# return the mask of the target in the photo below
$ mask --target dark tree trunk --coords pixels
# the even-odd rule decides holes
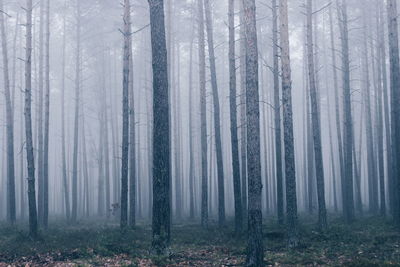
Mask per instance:
[[[81,45],[80,41],[81,27],[81,19],[80,0],[77,0],[77,19],[76,30],[77,38],[76,57],[75,76],[75,107],[74,130],[73,158],[72,183],[72,214],[71,218],[73,222],[76,222],[77,218],[78,194],[78,152],[79,130],[80,103],[80,66],[81,68],[80,59],[80,55]]]
[[[30,236],[36,239],[38,232],[37,212],[36,208],[35,179],[34,154],[33,149],[32,126],[31,110],[32,94],[32,82],[31,78],[32,72],[32,8],[32,0],[27,0],[26,12],[26,46],[25,69],[25,120],[26,144],[27,159],[28,177],[28,189],[29,211],[29,228]]]
[[[136,138],[135,110],[134,95],[134,84],[133,65],[132,42],[132,38],[130,38],[129,46],[129,51],[130,55],[129,60],[129,70],[130,68],[129,77],[129,128],[130,126],[129,133],[129,225],[134,228],[136,224],[136,142],[135,144]],[[130,33],[132,28],[130,24],[129,31]]]
[[[256,24],[256,9],[255,0],[243,0],[244,14],[244,27],[246,39],[246,104],[247,110],[246,114],[247,120],[247,149],[248,189],[248,244],[247,251],[246,266],[260,267],[264,265],[263,237],[262,232],[262,206],[261,202],[262,198],[261,166],[260,143],[260,118],[259,95],[258,64],[257,29]]]
[[[236,71],[235,48],[235,36],[234,13],[235,11],[234,0],[229,0],[229,62],[230,84],[230,122],[232,153],[232,169],[233,173],[234,195],[235,219],[235,228],[236,232],[240,232],[242,228],[243,221],[241,197],[240,171],[239,152],[238,145],[237,120],[236,87]]]
[[[298,247],[298,228],[297,207],[295,162],[294,147],[293,124],[292,97],[291,93],[292,89],[291,83],[291,70],[290,59],[289,40],[288,17],[288,13],[287,0],[282,0],[280,3],[280,42],[281,50],[282,72],[282,85],[283,107],[284,144],[285,148],[285,167],[286,189],[287,215],[288,241],[288,247]]]
[[[153,113],[158,115],[153,117],[153,207],[152,226],[153,232],[152,251],[157,254],[165,254],[170,241],[170,203],[169,199],[170,185],[170,150],[169,105],[168,70],[167,53],[165,33],[164,8],[162,0],[148,0],[150,8],[150,15],[152,54],[153,80]]]
[[[307,0],[307,46],[308,68],[310,87],[311,108],[312,126],[314,150],[315,159],[316,175],[317,186],[318,206],[318,212],[319,226],[321,230],[325,230],[327,226],[325,199],[324,179],[323,158],[322,153],[321,134],[320,117],[318,101],[319,97],[318,95],[317,88],[315,73],[314,59],[313,36],[312,23],[312,0]]]
[[[211,6],[209,0],[204,0],[204,5],[206,21],[206,26],[208,46],[210,66],[211,81],[212,91],[214,110],[214,122],[215,134],[216,156],[217,161],[218,181],[218,220],[219,226],[225,225],[225,199],[224,178],[223,159],[222,150],[221,131],[220,112],[220,108],[219,95],[217,81],[216,66],[214,48],[213,29],[211,11]]]
[[[392,185],[394,189],[393,198],[394,205],[393,206],[393,216],[396,223],[400,225],[400,206],[399,201],[400,197],[398,195],[400,190],[399,173],[399,165],[396,160],[400,158],[400,140],[399,142],[400,134],[400,108],[399,104],[400,98],[400,92],[399,88],[400,84],[400,71],[399,56],[398,33],[398,26],[397,3],[395,0],[387,0],[388,23],[389,45],[390,73],[391,116],[392,158],[393,165],[392,168],[393,176]]]
[[[284,221],[283,181],[283,176],[282,169],[283,171],[282,156],[282,149],[281,126],[281,119],[280,96],[279,71],[279,64],[278,41],[278,8],[276,0],[272,0],[273,29],[272,35],[273,43],[273,66],[274,88],[274,98],[275,136],[275,151],[276,171],[277,189],[277,207],[278,223],[283,225]]]
[[[349,49],[347,4],[346,0],[342,0],[342,3],[339,7],[339,20],[340,26],[342,53],[342,63],[343,85],[343,106],[344,138],[343,142],[344,154],[343,160],[344,164],[344,171],[342,180],[343,210],[345,220],[349,223],[354,220],[354,211],[353,188],[353,171],[352,148],[353,131],[352,118],[351,98],[350,69]]]
[[[12,98],[10,90],[9,70],[8,65],[8,52],[6,30],[4,12],[1,12],[0,17],[2,42],[3,60],[3,73],[4,85],[6,108],[6,124],[7,146],[7,219],[10,223],[14,224],[16,220],[16,209],[15,186],[15,178],[14,155],[14,124]],[[0,9],[4,10],[3,0],[0,0]]]
[[[124,17],[123,15],[124,26],[123,69],[123,97],[122,102],[123,104],[122,109],[123,117],[122,144],[121,177],[121,213],[120,228],[126,228],[128,221],[128,192],[129,150],[129,80],[130,70],[129,65],[131,54],[130,50],[131,46],[131,35],[130,30],[131,26],[130,9],[130,0],[124,0]]]
[[[201,166],[202,170],[201,193],[201,223],[203,227],[207,227],[208,223],[208,177],[207,173],[208,169],[207,154],[207,138],[206,97],[206,79],[205,75],[206,71],[205,66],[205,47],[204,24],[204,19],[203,0],[198,0],[198,27],[199,59],[199,73],[200,95],[200,109],[201,131],[200,135],[201,143]]]
[[[46,26],[45,49],[45,111],[44,130],[43,159],[43,217],[42,222],[44,227],[47,228],[48,226],[49,200],[49,144],[50,110],[50,0],[47,0],[46,7]]]
[[[61,150],[62,156],[61,155],[62,165],[63,188],[66,216],[67,220],[70,220],[70,199],[68,181],[67,169],[66,156],[66,149],[65,145],[66,141],[65,130],[65,89],[66,57],[66,16],[64,13],[63,22],[63,37],[62,60],[62,71],[61,97],[61,142],[62,142],[61,146]],[[64,7],[66,9],[66,1]]]

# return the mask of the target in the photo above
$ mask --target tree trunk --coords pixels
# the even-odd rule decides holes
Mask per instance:
[[[64,199],[66,215],[67,220],[70,220],[70,197],[69,192],[68,179],[66,159],[66,151],[65,144],[66,140],[65,131],[65,86],[66,64],[66,16],[64,13],[63,20],[63,40],[62,57],[62,61],[61,94],[61,139],[62,145],[61,143],[61,147],[62,158],[61,156],[62,164],[62,171],[63,183]],[[66,1],[64,7],[66,10]]]
[[[77,218],[78,194],[78,150],[79,132],[80,100],[80,66],[81,68],[80,59],[80,55],[81,45],[80,41],[81,27],[81,19],[80,0],[77,0],[77,19],[76,30],[77,38],[76,57],[75,76],[75,107],[74,130],[73,158],[72,183],[72,217],[71,215],[72,222],[76,222]]]
[[[349,50],[348,31],[348,27],[347,4],[346,0],[342,0],[342,4],[339,8],[339,18],[341,38],[342,54],[342,63],[343,85],[343,111],[344,133],[343,148],[344,146],[344,156],[343,160],[344,164],[344,176],[342,180],[343,210],[345,220],[349,223],[354,220],[354,211],[353,188],[353,174],[352,145],[353,132],[351,100],[350,67]]]
[[[157,254],[165,254],[170,241],[170,203],[169,199],[170,185],[170,144],[169,133],[170,129],[169,112],[168,66],[165,32],[164,11],[163,0],[148,0],[150,8],[150,18],[151,32],[152,54],[153,80],[153,113],[158,115],[153,117],[153,205],[152,228],[153,232],[152,251]]]
[[[49,144],[50,104],[50,0],[47,0],[46,9],[46,26],[45,49],[45,110],[44,133],[43,158],[43,221],[43,225],[46,229],[48,226],[49,204]]]
[[[249,195],[248,202],[248,246],[247,251],[246,266],[250,266],[259,267],[264,266],[264,259],[262,227],[262,206],[261,202],[262,196],[261,168],[260,149],[260,119],[259,96],[258,65],[257,28],[256,27],[256,9],[255,0],[243,0],[244,14],[244,27],[246,39],[245,38],[246,50],[246,102],[247,110],[246,114],[247,118],[247,147],[248,191]]]
[[[311,108],[312,126],[314,150],[315,159],[316,175],[317,186],[318,206],[319,207],[318,211],[319,226],[321,230],[325,230],[327,227],[325,199],[324,178],[323,159],[322,153],[321,134],[320,117],[318,101],[319,97],[318,96],[315,74],[314,57],[312,19],[312,0],[307,0],[307,46],[308,68],[310,87]]]
[[[399,91],[400,82],[399,47],[398,42],[398,27],[397,2],[394,0],[387,0],[388,23],[389,45],[390,73],[390,78],[391,120],[392,160],[393,164],[392,168],[393,176],[392,185],[394,189],[393,198],[394,205],[393,206],[393,216],[396,223],[400,225],[400,207],[398,194],[400,190],[399,173],[400,173],[397,161],[400,157],[400,140],[399,142],[400,134],[400,108],[398,104],[400,100],[400,89]]]
[[[287,215],[288,239],[288,247],[298,247],[298,228],[297,207],[295,162],[294,151],[293,122],[292,99],[291,93],[292,89],[291,82],[291,74],[289,42],[288,17],[288,13],[287,0],[282,0],[280,3],[280,42],[281,50],[282,72],[282,85],[283,107],[284,142],[285,150],[285,167],[286,189]]]
[[[207,173],[208,169],[207,154],[207,138],[206,97],[206,82],[205,71],[206,73],[205,64],[205,47],[204,24],[203,0],[198,0],[198,22],[199,64],[199,73],[200,95],[200,109],[201,131],[200,135],[201,143],[201,166],[202,170],[201,191],[201,223],[203,227],[207,227],[208,223],[208,177]]]
[[[40,0],[40,18],[39,41],[39,66],[38,97],[38,108],[37,112],[38,116],[37,135],[37,148],[38,158],[37,162],[38,186],[38,216],[39,224],[43,225],[44,223],[44,174],[43,176],[44,168],[43,159],[44,155],[44,151],[43,124],[43,88],[44,76],[43,78],[44,48],[43,42],[44,36],[44,28],[45,6],[45,0]]]
[[[7,38],[6,34],[4,12],[1,12],[0,17],[2,42],[3,60],[3,74],[5,95],[6,109],[6,124],[7,146],[7,219],[10,223],[14,224],[16,220],[16,209],[15,186],[15,178],[14,155],[14,122],[13,109],[10,88],[9,72],[8,63],[8,55]],[[0,0],[0,9],[4,10],[3,0]]]
[[[229,0],[229,58],[230,92],[230,122],[232,154],[232,170],[233,174],[234,194],[235,220],[235,228],[236,232],[240,232],[243,224],[241,196],[240,173],[239,151],[238,146],[237,120],[236,87],[236,71],[235,48],[235,34],[234,15],[235,9],[234,4],[234,0]]]
[[[129,50],[130,55],[129,60],[129,70],[130,68],[129,77],[129,128],[130,126],[129,133],[129,225],[134,228],[136,224],[136,142],[136,137],[135,135],[136,131],[135,127],[136,127],[135,119],[134,86],[133,63],[132,42],[132,38],[130,38],[129,45],[130,45]],[[129,31],[130,33],[133,27],[129,24]]]
[[[369,208],[370,213],[376,214],[378,210],[378,186],[376,173],[375,160],[374,146],[373,141],[374,139],[372,127],[372,122],[370,92],[371,88],[370,84],[369,65],[370,63],[368,59],[369,52],[367,42],[367,27],[366,18],[367,14],[364,6],[363,11],[363,57],[362,62],[364,77],[364,84],[362,92],[362,98],[364,103],[365,111],[365,117],[364,115],[366,130],[366,136],[368,171],[368,186]]]
[[[220,111],[219,94],[218,90],[215,57],[214,48],[213,29],[211,11],[211,6],[209,0],[204,0],[204,5],[206,21],[206,26],[208,46],[210,66],[211,81],[212,91],[214,110],[214,122],[215,134],[216,156],[217,160],[218,182],[218,220],[219,226],[225,225],[225,202],[224,175],[223,162],[222,147],[221,134]]]
[[[240,74],[241,78],[240,85],[240,103],[241,107],[240,112],[240,136],[241,142],[240,146],[241,162],[241,185],[242,193],[241,191],[242,198],[243,218],[247,218],[248,199],[247,188],[247,137],[246,133],[247,129],[246,110],[246,61],[245,63],[246,56],[245,33],[244,24],[244,20],[243,1],[240,1],[241,5],[240,20],[240,55]]]
[[[282,161],[282,150],[281,127],[281,119],[280,96],[279,73],[279,63],[278,40],[278,8],[276,0],[272,0],[272,17],[273,27],[272,31],[273,53],[273,59],[274,97],[275,136],[275,159],[276,163],[277,199],[277,208],[278,222],[281,226],[284,222],[283,181],[283,175],[282,171],[283,166]]]
[[[123,111],[122,150],[121,173],[121,219],[120,224],[121,228],[126,228],[128,221],[128,172],[129,164],[128,166],[129,148],[129,83],[130,67],[129,65],[131,54],[130,50],[131,46],[131,35],[130,31],[131,27],[130,8],[130,0],[124,0],[124,45],[123,49],[124,53],[123,58],[123,97],[122,101],[123,105]]]
[[[32,70],[32,0],[27,0],[26,12],[26,42],[25,73],[25,121],[26,143],[27,160],[28,176],[28,189],[29,211],[29,232],[31,237],[36,238],[38,233],[38,227],[36,206],[35,181],[34,153],[33,150],[32,127],[32,120],[31,116],[32,86],[31,82]]]

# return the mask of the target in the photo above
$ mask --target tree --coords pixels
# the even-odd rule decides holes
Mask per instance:
[[[231,123],[230,127],[231,133],[232,157],[233,182],[234,186],[234,195],[235,217],[235,231],[240,232],[242,228],[243,221],[241,197],[240,170],[239,153],[238,142],[237,123],[236,84],[236,71],[235,48],[235,35],[234,14],[235,8],[234,4],[234,0],[229,0],[229,62],[230,84],[230,119]]]
[[[26,145],[27,158],[28,178],[28,190],[29,212],[29,231],[31,237],[36,238],[38,233],[38,228],[37,215],[36,204],[35,181],[34,152],[33,154],[32,122],[31,114],[32,90],[32,8],[32,0],[27,0],[26,13],[26,43],[25,66],[25,107],[24,111],[25,115],[25,123]]]
[[[316,174],[317,186],[317,190],[319,213],[319,226],[321,230],[325,230],[327,227],[326,211],[325,200],[324,177],[323,160],[322,152],[320,119],[318,99],[319,99],[317,88],[315,73],[314,58],[312,19],[312,0],[307,0],[307,55],[308,69],[310,88],[311,107],[312,125],[313,139],[315,160]]]
[[[133,65],[132,42],[132,38],[130,38],[129,46],[129,53],[131,54],[129,58],[129,70],[130,68],[129,77],[129,128],[130,126],[129,133],[129,226],[134,227],[136,223],[136,149],[135,138],[136,140],[135,131],[135,117],[134,88],[133,77],[134,79],[133,70]],[[132,28],[130,24],[129,32],[130,34]]]
[[[222,150],[221,133],[220,112],[220,108],[216,69],[215,56],[214,45],[213,28],[211,12],[211,6],[209,0],[204,0],[204,6],[206,21],[206,26],[207,36],[210,67],[211,81],[214,112],[215,143],[216,147],[217,170],[218,174],[218,222],[220,226],[224,225],[225,221],[225,199],[224,178],[223,159]]]
[[[43,217],[42,222],[44,227],[47,228],[48,226],[49,200],[49,137],[50,115],[50,50],[50,0],[47,0],[46,7],[46,26],[45,49],[45,118],[44,125],[43,164]]]
[[[120,224],[121,228],[125,228],[128,222],[128,179],[129,141],[129,86],[130,64],[131,50],[130,52],[131,44],[131,35],[130,30],[131,26],[130,9],[130,0],[124,0],[124,14],[123,19],[124,23],[124,27],[123,66],[123,97],[122,101],[123,105],[123,111],[122,150],[121,173],[121,219]]]
[[[15,185],[15,178],[14,155],[14,120],[12,102],[10,88],[8,55],[7,38],[5,24],[4,12],[1,12],[0,17],[0,24],[2,40],[3,75],[4,83],[5,94],[6,110],[6,124],[7,146],[7,218],[10,223],[15,223],[16,219],[16,208]],[[3,0],[0,0],[0,9],[4,10]]]
[[[61,84],[61,140],[61,149],[62,157],[61,155],[62,165],[63,188],[66,216],[67,220],[71,219],[70,218],[70,201],[67,170],[66,157],[66,149],[65,145],[66,141],[65,130],[65,85],[66,63],[66,15],[63,16],[63,38],[62,57],[62,61]],[[66,9],[66,0],[63,7]]]
[[[74,223],[77,219],[78,193],[78,152],[79,130],[79,125],[80,103],[80,73],[81,61],[80,57],[81,43],[81,10],[80,6],[81,0],[76,0],[77,8],[77,12],[76,35],[77,40],[76,45],[76,49],[75,84],[75,103],[74,126],[74,132],[73,151],[73,155],[72,186],[72,216],[71,218]]]
[[[168,64],[165,32],[164,9],[163,0],[148,0],[150,11],[151,43],[152,49],[153,87],[153,113],[158,115],[153,117],[153,205],[152,228],[153,232],[152,251],[157,254],[165,254],[170,241],[170,203],[169,199],[170,185],[170,132],[169,107]]]
[[[352,147],[353,132],[351,100],[350,67],[349,50],[348,25],[347,4],[346,0],[342,0],[341,4],[339,7],[339,17],[341,40],[343,87],[343,119],[344,125],[343,148],[344,175],[342,179],[343,209],[344,218],[349,224],[354,218],[353,182],[353,170]]]
[[[282,161],[282,150],[281,127],[281,119],[280,96],[279,73],[279,64],[278,41],[278,15],[277,9],[278,9],[276,0],[272,0],[273,31],[272,33],[273,45],[273,64],[274,92],[274,99],[275,139],[275,158],[276,162],[277,198],[277,203],[278,223],[283,225],[284,221],[283,182],[283,177],[282,172],[283,168]]]
[[[289,41],[288,18],[288,11],[287,0],[282,0],[280,3],[280,35],[282,79],[282,95],[284,136],[285,156],[285,169],[286,187],[287,219],[288,241],[288,247],[296,247],[298,244],[298,225],[297,210],[296,187],[296,178],[295,165],[294,148],[293,125],[292,97],[291,93],[292,89]]]
[[[261,202],[262,187],[261,176],[260,141],[260,119],[259,96],[258,65],[258,51],[257,40],[256,17],[256,9],[255,0],[243,0],[244,14],[244,25],[246,40],[246,102],[247,110],[246,114],[247,120],[247,149],[248,189],[248,246],[247,250],[246,266],[252,266],[259,267],[264,266],[263,259],[262,219]]]
[[[198,0],[198,41],[199,45],[198,49],[199,55],[199,73],[200,95],[200,106],[201,128],[200,138],[201,144],[201,168],[202,172],[201,191],[201,223],[204,228],[208,225],[208,178],[207,171],[208,167],[207,156],[207,129],[206,106],[206,97],[205,56],[205,47],[204,24],[204,19],[203,0]]]
[[[395,189],[393,195],[394,199],[393,212],[394,221],[398,224],[400,224],[400,208],[398,192],[399,193],[400,184],[398,176],[399,174],[399,166],[396,160],[400,158],[400,140],[399,142],[400,134],[400,106],[398,105],[400,98],[400,92],[399,88],[400,84],[400,70],[399,55],[398,32],[398,26],[397,3],[395,0],[388,0],[387,3],[388,23],[389,45],[390,73],[391,118],[392,162],[393,162],[392,171],[393,178],[392,185]]]

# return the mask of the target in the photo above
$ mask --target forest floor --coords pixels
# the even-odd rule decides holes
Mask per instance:
[[[138,227],[134,230],[129,230],[121,233],[117,224],[101,224],[93,222],[82,222],[77,225],[70,225],[55,221],[47,231],[41,231],[40,240],[32,240],[28,237],[25,226],[11,226],[0,225],[0,267],[9,266],[172,266],[242,266],[245,258],[246,234],[235,235],[232,227],[228,226],[223,229],[212,226],[205,230],[194,224],[176,225],[172,228],[172,256],[156,258],[148,254],[151,240],[151,227]],[[370,218],[360,219],[350,226],[346,225],[339,219],[330,219],[329,230],[324,233],[317,232],[314,218],[312,224],[301,220],[300,231],[301,246],[296,249],[287,249],[285,239],[285,229],[272,222],[266,222],[264,226],[265,261],[267,266],[317,266],[321,265],[338,266],[400,266],[400,231],[393,226],[390,221],[379,218]]]

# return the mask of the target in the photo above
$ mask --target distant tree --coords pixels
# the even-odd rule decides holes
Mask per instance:
[[[64,199],[66,215],[67,220],[70,220],[70,211],[71,213],[70,204],[70,194],[69,189],[67,169],[66,156],[66,147],[65,145],[66,141],[65,126],[65,87],[66,65],[66,16],[64,13],[63,20],[63,35],[62,56],[62,60],[61,83],[61,104],[60,102],[61,110],[61,149],[62,171],[63,187]],[[64,9],[66,9],[66,0],[64,4]]]
[[[2,43],[3,72],[4,88],[5,93],[6,115],[6,124],[7,146],[7,218],[10,223],[15,223],[16,219],[16,208],[15,185],[15,177],[14,154],[14,119],[13,112],[12,99],[10,89],[9,69],[8,56],[7,35],[6,30],[4,12],[1,12],[0,17],[0,23]],[[0,0],[0,10],[4,10],[3,0]]]
[[[216,68],[216,63],[214,47],[213,27],[210,0],[204,0],[204,6],[206,22],[206,26],[210,66],[211,82],[214,112],[214,123],[216,152],[218,180],[218,222],[220,226],[224,225],[225,221],[225,200],[224,177],[223,160],[222,149],[221,132],[220,111],[220,107]]]
[[[240,171],[239,152],[238,142],[237,109],[237,105],[236,100],[237,96],[236,87],[236,76],[235,43],[235,32],[234,13],[235,11],[234,0],[229,0],[229,62],[230,84],[230,119],[231,123],[230,127],[231,131],[232,159],[233,180],[234,188],[234,195],[235,217],[235,229],[238,233],[241,231],[243,222],[242,208]]]
[[[290,61],[289,38],[288,11],[287,0],[282,0],[280,3],[280,36],[282,79],[282,91],[283,113],[284,140],[285,152],[285,170],[286,188],[287,218],[288,240],[288,247],[297,247],[299,242],[298,237],[297,199],[296,192],[296,180],[294,147],[293,124],[292,97],[291,64]]]
[[[49,144],[50,110],[50,0],[46,0],[46,23],[45,50],[45,111],[44,130],[43,143],[44,141],[43,148],[43,215],[42,222],[44,227],[47,228],[48,227],[49,205]]]
[[[170,149],[169,106],[168,69],[167,51],[165,33],[164,10],[163,0],[148,0],[150,11],[151,41],[152,49],[153,87],[153,126],[153,205],[152,228],[153,232],[152,251],[157,254],[165,254],[170,242],[170,203],[169,199],[170,189]]]
[[[353,181],[353,166],[352,149],[353,131],[352,118],[351,97],[350,70],[349,47],[348,17],[347,10],[347,0],[342,0],[341,4],[338,6],[341,41],[342,63],[343,87],[343,118],[344,126],[343,130],[344,134],[343,141],[344,155],[343,159],[344,163],[344,175],[342,179],[343,208],[344,218],[348,223],[354,220]]]
[[[123,15],[124,26],[123,35],[124,35],[123,58],[123,97],[122,101],[123,105],[123,116],[122,145],[121,178],[121,217],[120,224],[121,228],[126,228],[128,221],[128,181],[129,161],[128,163],[129,157],[129,88],[130,64],[131,50],[130,52],[131,44],[131,35],[130,30],[131,26],[130,9],[130,0],[124,0],[124,17]]]
[[[76,43],[76,53],[75,57],[76,62],[75,69],[75,103],[74,126],[74,132],[73,151],[72,189],[72,214],[71,218],[74,223],[77,219],[78,205],[78,153],[79,131],[80,102],[80,84],[81,74],[80,70],[81,64],[81,55],[80,57],[81,49],[81,0],[76,0],[77,8],[77,13],[76,34],[77,38]]]
[[[261,198],[262,193],[261,170],[260,145],[260,119],[259,96],[258,65],[258,55],[255,0],[243,0],[246,43],[246,102],[247,110],[246,114],[247,120],[247,139],[248,192],[248,244],[247,251],[246,266],[250,266],[259,267],[264,266],[263,257],[264,253],[263,248]]]
[[[27,155],[28,181],[28,190],[29,212],[29,232],[31,237],[36,238],[38,234],[38,228],[36,204],[35,181],[34,152],[33,154],[32,122],[31,112],[32,92],[32,12],[33,8],[32,4],[32,0],[27,0],[26,11],[26,44],[25,67],[25,107],[24,111],[25,115],[26,148]]]
[[[204,21],[203,0],[198,0],[198,28],[199,70],[200,98],[200,108],[201,130],[200,136],[201,142],[201,168],[202,172],[201,191],[201,223],[203,227],[207,227],[208,223],[208,178],[207,171],[208,167],[207,156],[207,134],[206,101],[206,83],[205,48]]]
[[[319,108],[319,96],[317,90],[317,86],[315,74],[314,58],[313,35],[312,24],[313,26],[312,16],[313,12],[312,7],[312,0],[307,0],[307,55],[308,69],[310,88],[311,108],[312,126],[313,138],[315,161],[316,173],[317,189],[319,213],[319,226],[321,230],[325,230],[327,228],[327,224],[325,200],[324,176],[323,159],[322,153],[321,134],[321,130]]]

